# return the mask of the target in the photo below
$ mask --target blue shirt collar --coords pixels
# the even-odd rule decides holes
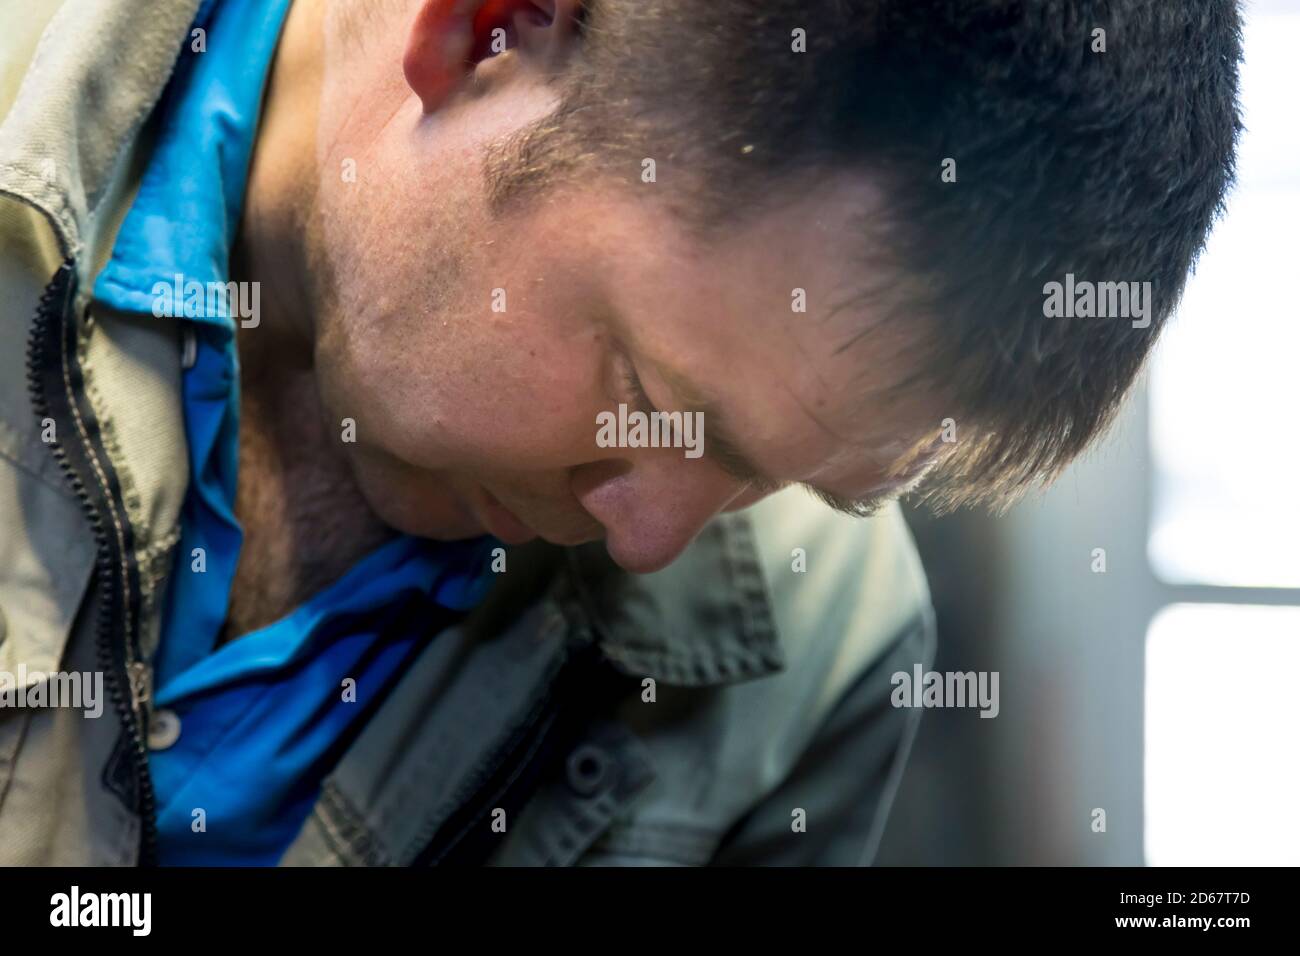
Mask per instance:
[[[200,9],[191,36],[184,46],[160,108],[156,147],[134,202],[116,238],[111,258],[95,282],[95,298],[119,310],[182,316],[182,303],[171,302],[178,275],[183,282],[226,283],[230,252],[241,217],[249,167],[271,61],[290,0],[205,0]],[[229,314],[204,314],[184,316],[234,331]],[[219,1],[222,5],[220,23],[214,25],[213,11]],[[202,37],[202,52],[195,49]]]

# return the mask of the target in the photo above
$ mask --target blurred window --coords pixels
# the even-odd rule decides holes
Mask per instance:
[[[1152,865],[1300,863],[1300,765],[1296,706],[1300,677],[1300,298],[1297,256],[1300,227],[1300,130],[1295,104],[1300,3],[1260,2],[1247,7],[1242,85],[1245,131],[1240,145],[1238,179],[1224,219],[1217,224],[1180,307],[1154,358],[1150,395],[1153,489],[1148,553],[1153,572],[1183,600],[1158,612],[1146,635],[1146,860]]]
[[[1300,676],[1300,608],[1285,606],[1178,604],[1162,610],[1152,623],[1147,637],[1145,731],[1146,820],[1145,843],[1147,862],[1153,865],[1294,865],[1300,858],[1300,760],[1297,750],[1296,681]]]

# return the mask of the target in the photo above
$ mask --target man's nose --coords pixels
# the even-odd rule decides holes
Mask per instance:
[[[571,489],[582,506],[606,528],[606,546],[611,558],[625,570],[641,574],[659,570],[673,561],[711,519],[747,489],[746,484],[730,476],[708,458],[687,459],[680,448],[642,449],[623,457],[592,462],[572,470]]]

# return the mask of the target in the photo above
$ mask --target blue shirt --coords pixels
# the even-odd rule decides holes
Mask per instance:
[[[390,541],[358,562],[345,576],[279,621],[217,648],[243,537],[234,510],[238,463],[239,373],[233,310],[189,291],[227,282],[230,247],[238,226],[264,86],[290,0],[204,0],[194,25],[205,30],[202,53],[187,39],[160,107],[158,141],[136,196],[94,290],[95,298],[117,309],[182,318],[194,335],[193,363],[183,372],[182,393],[191,477],[181,514],[182,535],[163,613],[162,635],[154,660],[155,712],[173,733],[151,736],[150,767],[156,790],[159,858],[164,865],[268,865],[276,863],[306,820],[324,777],[424,640],[439,606],[464,611],[479,601],[489,585],[491,537],[444,545],[406,536]]]

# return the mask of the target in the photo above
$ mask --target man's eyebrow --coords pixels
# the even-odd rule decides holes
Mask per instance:
[[[742,451],[738,442],[734,440],[725,415],[715,403],[704,397],[695,385],[671,368],[651,359],[658,374],[682,400],[686,414],[700,413],[705,424],[702,433],[704,453],[734,478],[746,482],[758,490],[769,493],[774,492],[792,483],[771,478]],[[878,502],[870,498],[859,500],[848,499],[809,485],[803,486],[836,511],[855,517],[867,517],[876,510]]]

